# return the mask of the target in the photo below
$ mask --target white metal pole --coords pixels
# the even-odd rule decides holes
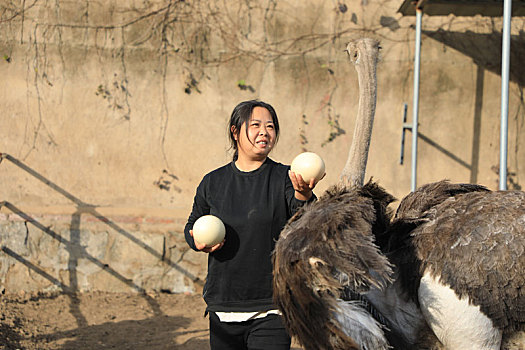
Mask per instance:
[[[411,171],[411,192],[415,191],[417,186],[417,160],[418,138],[418,122],[419,100],[420,67],[421,43],[421,36],[422,16],[423,12],[422,9],[416,7],[416,32],[415,47],[414,80],[413,103],[412,148]]]
[[[500,137],[500,155],[499,178],[499,190],[507,190],[507,158],[508,136],[508,114],[509,92],[509,73],[510,51],[511,10],[512,0],[504,0],[503,24],[502,43],[502,57],[501,80],[501,114]]]

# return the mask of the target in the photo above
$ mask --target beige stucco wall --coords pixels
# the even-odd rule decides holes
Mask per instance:
[[[412,119],[414,18],[397,14],[401,1],[248,1],[184,1],[123,1],[89,2],[36,2],[24,12],[16,11],[22,4],[0,1],[5,10],[0,25],[0,79],[0,151],[13,157],[0,162],[0,199],[31,215],[68,215],[90,204],[106,217],[120,216],[170,218],[180,223],[155,232],[178,234],[190,210],[195,188],[205,173],[229,161],[226,122],[233,107],[242,100],[260,98],[274,105],[280,118],[282,134],[272,158],[287,164],[303,149],[319,153],[327,163],[327,176],[316,188],[318,195],[338,180],[352,137],[358,98],[357,75],[343,51],[349,40],[367,35],[379,39],[383,48],[378,69],[377,109],[367,172],[399,199],[410,191],[411,132],[407,133],[404,165],[399,164],[403,103],[408,103],[408,122]],[[438,17],[424,17],[422,48],[418,185],[446,178],[453,181],[476,182],[497,189],[499,157],[500,81],[495,43],[485,46],[484,35],[500,32],[502,19]],[[516,68],[521,56],[513,56],[513,80],[510,86],[508,163],[511,188],[519,188],[523,180],[524,107],[521,83],[525,76]],[[523,20],[513,19],[513,38],[523,43]],[[4,223],[9,223],[12,211],[5,205],[0,210]],[[343,132],[328,142],[337,122]],[[457,33],[457,37],[440,38],[441,30]],[[90,230],[89,221],[81,221],[84,228]]]

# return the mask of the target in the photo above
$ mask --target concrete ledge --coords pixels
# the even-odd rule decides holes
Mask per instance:
[[[195,252],[188,247],[182,235],[186,217],[151,215],[147,216],[137,215],[108,215],[111,210],[99,209],[78,210],[71,213],[29,211],[4,205],[0,213],[0,290],[5,293],[62,291],[67,292],[101,291],[114,292],[131,292],[165,291],[175,293],[200,292],[206,275],[206,254]]]

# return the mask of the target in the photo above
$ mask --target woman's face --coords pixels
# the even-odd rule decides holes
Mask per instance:
[[[270,113],[265,107],[255,107],[249,120],[247,123],[242,124],[240,132],[233,130],[234,136],[237,143],[238,153],[239,158],[246,157],[249,159],[263,159],[267,157],[275,144],[276,136],[275,126]]]

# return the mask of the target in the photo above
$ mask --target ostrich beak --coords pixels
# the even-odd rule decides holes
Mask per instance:
[[[350,44],[350,42],[349,42],[345,45],[345,49],[342,51],[345,52],[348,54],[349,54],[349,48],[348,48]]]

